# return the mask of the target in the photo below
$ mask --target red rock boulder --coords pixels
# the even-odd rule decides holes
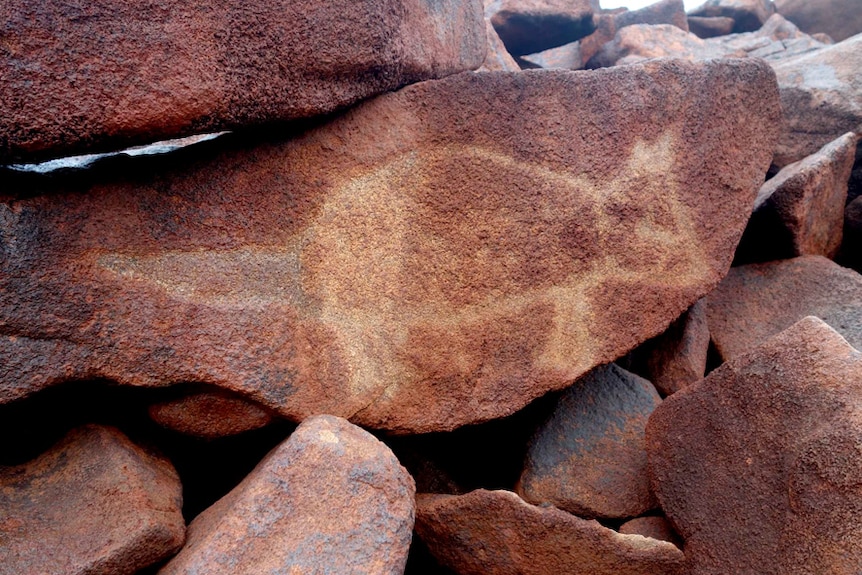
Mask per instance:
[[[414,522],[414,482],[389,449],[370,434],[335,416],[318,416],[304,421],[287,440],[277,447],[233,490],[199,515],[189,526],[187,543],[180,553],[159,571],[159,575],[174,575],[196,573],[242,575],[269,573],[372,573],[376,575],[401,575],[404,570]]]
[[[614,360],[664,328],[724,277],[773,152],[779,113],[775,79],[767,64],[753,60],[698,63],[664,62],[598,72],[470,73],[412,86],[367,103],[299,137],[245,148],[209,151],[196,161],[178,159],[160,171],[150,165],[111,176],[96,171],[92,183],[24,185],[14,193],[36,197],[0,203],[0,399],[6,403],[62,381],[100,377],[128,385],[159,386],[195,381],[232,391],[294,420],[330,412],[370,427],[406,432],[443,430],[510,414],[551,389],[562,389],[595,366]]]
[[[593,520],[582,519],[552,507],[539,507],[528,504],[512,492],[479,490],[463,495],[418,495],[416,531],[438,560],[461,575],[667,575],[685,574],[683,553],[673,544],[636,535],[623,535],[605,527]]]
[[[401,85],[477,68],[485,56],[485,38],[480,0],[391,0],[355,1],[253,0],[205,3],[188,0],[92,0],[87,2],[7,0],[0,15],[3,48],[0,52],[0,163],[32,161],[42,158],[108,150],[175,137],[325,114]]]
[[[775,0],[775,5],[778,12],[793,22],[808,34],[824,33],[839,42],[862,32],[862,10],[857,0]]]
[[[773,573],[808,575],[815,573],[854,574],[862,569],[862,431],[862,355],[818,318],[809,317],[716,369],[706,379],[668,398],[653,414],[646,429],[653,487],[665,512],[685,541],[685,551],[692,575]]]
[[[0,467],[0,575],[43,574],[86,575],[96,574],[131,575],[152,564],[172,556],[184,543],[185,525],[182,514],[182,487],[175,470],[167,460],[140,449],[116,429],[92,425],[75,429],[50,450],[29,463],[14,467]]]

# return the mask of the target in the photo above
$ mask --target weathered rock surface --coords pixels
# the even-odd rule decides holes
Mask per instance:
[[[198,516],[189,526],[187,544],[179,554],[159,571],[159,575],[173,575],[198,573],[234,575],[277,573],[402,574],[404,569],[414,521],[414,482],[388,448],[370,434],[340,418],[329,416],[318,416],[304,421],[287,440],[277,447],[232,491]]]
[[[478,71],[519,71],[520,68],[515,60],[508,52],[505,46],[490,21],[486,18],[487,50],[484,62]]]
[[[818,318],[809,317],[712,372],[705,380],[667,399],[652,415],[647,430],[653,486],[666,513],[684,539],[692,575],[727,573],[779,573],[791,575],[818,573],[858,573],[862,566],[862,425],[862,355]]]
[[[594,29],[593,16],[599,9],[599,0],[497,0],[486,6],[485,12],[511,55],[518,56],[538,52],[575,41],[590,34]]]
[[[827,45],[802,32],[791,23],[776,13],[757,31],[711,38],[704,40],[695,35],[666,25],[650,26],[639,25],[624,29],[600,50],[587,65],[591,68],[630,64],[657,57],[670,57],[697,60],[716,58],[758,57],[771,61],[783,60],[822,49]]]
[[[858,349],[862,348],[862,276],[821,256],[804,256],[789,260],[735,267],[708,297],[707,314],[711,337],[720,356],[726,360],[748,351],[807,316],[815,316],[822,319]]]
[[[581,517],[590,518],[621,518],[637,516],[655,507],[655,501],[650,491],[644,434],[647,418],[662,400],[650,382],[611,363],[597,368],[579,380],[563,393],[550,419],[538,429],[530,444],[517,492],[527,501],[536,504],[550,504]]]
[[[755,201],[754,212],[737,251],[736,263],[778,260],[803,255],[820,255],[833,259],[841,247],[848,182],[856,153],[857,136],[851,132],[826,145],[815,154],[785,167],[762,186]]]
[[[9,0],[0,16],[4,50],[0,54],[0,164],[93,151],[102,151],[175,137],[329,113],[367,97],[414,82],[477,68],[485,56],[485,42],[480,0],[376,0],[369,2],[250,1],[206,4],[190,1],[147,0],[132,3],[103,0],[70,4],[63,0],[32,2]]]
[[[679,318],[672,323],[664,333],[646,342],[633,352],[635,364],[632,369],[647,378],[665,397],[703,378],[706,370],[710,338],[706,310],[706,299],[697,302]]]
[[[547,575],[564,573],[574,575],[670,575],[683,573],[684,559],[682,552],[670,543],[635,535],[622,535],[592,520],[581,519],[553,507],[539,507],[528,504],[512,492],[479,490],[463,495],[418,495],[416,531],[439,561],[462,575]]]
[[[9,402],[61,381],[99,377],[129,385],[160,386],[193,381],[233,391],[296,421],[320,412],[340,415],[367,426],[405,432],[443,430],[512,413],[551,389],[561,389],[594,367],[613,360],[662,330],[724,277],[773,152],[779,114],[774,76],[766,63],[753,60],[702,63],[664,62],[597,72],[470,73],[416,85],[376,99],[296,139],[219,153],[154,173],[151,165],[85,185],[20,189],[37,196],[0,205],[0,401]]]
[[[813,154],[825,145],[848,132],[862,133],[862,76],[858,72],[862,67],[862,34],[817,51],[776,62],[774,66],[779,81],[784,118],[782,134],[774,159],[776,166],[782,167]]]
[[[754,31],[760,28],[775,11],[775,7],[772,0],[708,0],[704,4],[690,12],[690,16],[701,17],[725,17],[734,19],[733,32],[737,33]]]
[[[638,535],[672,543],[681,548],[682,542],[667,519],[663,516],[645,516],[632,519],[622,524],[619,529],[619,533],[630,535]]]
[[[266,426],[274,420],[272,414],[254,403],[237,396],[221,392],[212,392],[202,391],[154,404],[149,407],[148,413],[155,422],[164,427],[185,434],[203,438],[216,438],[234,435]]]
[[[778,12],[793,22],[801,29],[809,34],[824,33],[839,42],[862,32],[862,10],[857,0],[775,0],[775,5]]]
[[[689,30],[698,37],[704,39],[731,34],[736,21],[731,18],[725,17],[706,17],[688,16],[688,20]]]
[[[181,547],[185,538],[185,525],[182,514],[182,487],[175,471],[167,460],[148,453],[133,444],[116,429],[98,426],[85,426],[70,432],[61,442],[33,461],[16,467],[0,467],[0,575],[38,574],[89,575],[101,574],[130,575],[156,562],[169,557]]]
[[[583,69],[587,63],[601,48],[604,44],[614,39],[618,29],[637,24],[670,24],[688,32],[688,23],[682,0],[662,0],[639,10],[595,15],[596,31],[581,40],[534,54],[524,56],[524,59],[541,67],[551,69]]]

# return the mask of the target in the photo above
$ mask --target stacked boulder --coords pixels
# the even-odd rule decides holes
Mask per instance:
[[[193,575],[197,573],[558,574],[855,573],[861,571],[862,420],[859,415],[862,277],[851,269],[862,236],[854,172],[859,170],[862,36],[767,0],[713,0],[687,15],[680,0],[663,0],[641,11],[603,11],[595,0],[373,0],[365,3],[223,2],[208,6],[150,0],[133,5],[101,0],[85,5],[15,1],[2,17],[0,108],[0,445],[0,573]],[[74,169],[50,170],[68,154],[88,154]],[[122,153],[114,151],[166,139],[176,142]],[[179,147],[168,155],[128,158]]]

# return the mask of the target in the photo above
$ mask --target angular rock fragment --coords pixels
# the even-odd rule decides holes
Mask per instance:
[[[490,21],[486,19],[487,51],[484,62],[478,71],[519,71],[520,68],[515,60],[508,52],[505,46]]]
[[[208,150],[208,157],[115,175],[93,174],[94,184],[53,180],[13,192],[36,196],[0,205],[0,401],[8,402],[62,381],[99,377],[128,385],[161,386],[192,381],[232,391],[296,421],[317,413],[333,413],[370,427],[409,432],[442,430],[510,414],[551,389],[561,389],[594,367],[613,360],[661,331],[724,276],[772,154],[780,112],[773,73],[765,63],[753,60],[700,63],[664,62],[599,72],[469,73],[415,85],[376,99],[294,139],[267,143],[245,150]]]
[[[496,0],[486,7],[485,12],[511,55],[518,56],[534,53],[575,41],[590,34],[595,28],[592,15],[599,10],[598,0]]]
[[[645,516],[632,519],[622,524],[618,531],[623,534],[634,534],[672,543],[678,547],[682,547],[682,542],[668,521],[664,516]]]
[[[666,397],[703,378],[706,370],[710,338],[706,310],[706,299],[697,302],[679,318],[671,324],[664,333],[648,341],[633,352],[634,364],[631,369],[645,377]]]
[[[735,22],[732,18],[724,17],[706,17],[688,16],[688,20],[689,30],[698,37],[705,39],[732,34]]]
[[[416,531],[439,562],[463,575],[547,575],[564,573],[570,575],[671,575],[684,573],[684,556],[674,544],[636,535],[622,535],[592,520],[581,519],[553,507],[539,507],[528,504],[512,492],[479,490],[463,495],[418,495]]]
[[[677,58],[689,60],[702,60],[732,57],[745,57],[746,53],[741,50],[729,50],[723,46],[709,43],[688,32],[671,25],[631,25],[619,30],[613,40],[605,44],[590,60],[587,65],[588,69],[633,64],[649,59],[660,58]]]
[[[530,444],[518,491],[526,501],[537,504],[550,504],[581,517],[592,518],[621,518],[637,516],[655,507],[655,501],[650,491],[644,442],[644,430],[648,417],[662,400],[650,382],[615,365],[598,367],[563,393],[550,419],[538,429]]]
[[[822,319],[858,349],[862,349],[862,275],[819,256],[804,256],[797,258],[762,264],[754,264],[732,268],[727,276],[707,298],[707,315],[710,334],[717,351],[725,361],[752,349],[806,316],[815,316]]]
[[[40,574],[86,575],[95,574],[131,575],[148,566],[172,555],[181,547],[185,538],[185,525],[182,514],[182,487],[175,471],[167,460],[148,453],[133,444],[116,429],[92,425],[74,430],[47,452],[31,462],[15,467],[0,467],[0,575]]]
[[[216,438],[234,435],[266,426],[274,420],[272,414],[259,406],[240,397],[222,392],[203,392],[192,393],[175,399],[168,400],[151,405],[148,411],[151,418],[160,425],[181,433],[203,438]]]
[[[815,154],[785,167],[762,186],[755,201],[754,212],[737,251],[736,263],[777,260],[803,255],[821,255],[831,259],[837,255],[841,245],[848,182],[855,157],[858,137],[853,133],[848,133],[825,146]]]
[[[102,0],[73,4],[60,0],[39,1],[8,0],[0,17],[4,48],[0,53],[0,163],[22,162],[92,151],[103,151],[175,137],[324,114],[406,84],[479,67],[485,55],[485,39],[480,0],[375,0],[367,2],[282,0],[275,2],[256,0],[202,5],[194,1],[145,0],[133,3]]]
[[[779,83],[784,117],[781,138],[775,154],[774,162],[777,167],[782,167],[811,155],[828,143],[848,132],[862,133],[862,76],[858,73],[862,66],[862,34],[817,51],[776,62],[774,66]]]
[[[775,5],[778,12],[793,22],[801,29],[809,34],[824,33],[839,42],[862,32],[862,12],[858,0],[775,0]]]
[[[729,53],[743,52],[750,57],[759,57],[772,61],[776,61],[811,52],[824,48],[826,44],[802,32],[793,24],[778,14],[773,14],[758,31],[730,35],[707,40],[708,44],[725,49]]]
[[[862,424],[862,356],[824,322],[810,316],[712,372],[705,380],[667,399],[652,415],[646,430],[653,484],[663,509],[685,541],[685,551],[693,575],[725,573],[777,573],[797,575],[816,573],[857,574],[862,568]]]
[[[239,575],[269,573],[346,573],[402,574],[404,569],[414,521],[414,482],[389,449],[370,434],[340,418],[329,416],[318,416],[304,421],[287,440],[277,447],[232,491],[198,516],[189,526],[187,543],[180,553],[159,571],[159,575],[173,575],[199,573]]]
[[[689,16],[700,17],[725,17],[734,19],[733,32],[737,33],[754,31],[760,28],[775,11],[775,7],[772,0],[708,0],[704,4],[690,12]]]

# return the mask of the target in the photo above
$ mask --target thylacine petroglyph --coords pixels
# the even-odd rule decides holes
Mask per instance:
[[[428,324],[451,333],[453,346],[439,351],[449,356],[455,373],[470,370],[470,361],[460,357],[459,337],[494,318],[513,316],[538,303],[553,306],[553,329],[535,363],[538,368],[573,378],[592,366],[599,352],[588,330],[593,311],[584,295],[610,281],[644,285],[659,280],[664,286],[683,288],[704,281],[710,261],[702,253],[690,208],[682,202],[674,170],[674,135],[668,132],[651,142],[637,142],[619,178],[599,183],[585,176],[557,171],[480,147],[448,146],[403,155],[330,191],[314,223],[286,245],[248,247],[222,251],[167,251],[158,255],[102,254],[96,258],[99,266],[125,278],[141,280],[162,288],[170,297],[209,306],[247,309],[249,313],[274,313],[281,304],[299,307],[301,312],[335,328],[338,349],[343,349],[353,393],[391,389],[417,378],[399,350],[412,329]],[[534,214],[480,213],[486,222],[462,213],[466,227],[449,237],[423,232],[417,221],[430,215],[427,206],[418,206],[416,189],[426,186],[439,164],[465,158],[470,169],[507,172],[554,191],[554,212],[543,215],[557,223],[567,219],[594,230],[599,255],[565,278],[549,284],[540,277],[534,286],[512,283],[507,276],[535,255],[509,244],[499,250],[509,218],[528,218]],[[655,260],[635,269],[607,247],[618,224],[610,207],[638,203],[641,196],[655,204],[637,206],[642,217],[627,240],[654,249],[638,250],[657,255]],[[483,261],[496,274],[483,283],[481,297],[458,306],[449,299]],[[472,240],[485,233],[473,253],[451,243],[461,238]],[[659,194],[644,193],[643,187],[662,190]]]

